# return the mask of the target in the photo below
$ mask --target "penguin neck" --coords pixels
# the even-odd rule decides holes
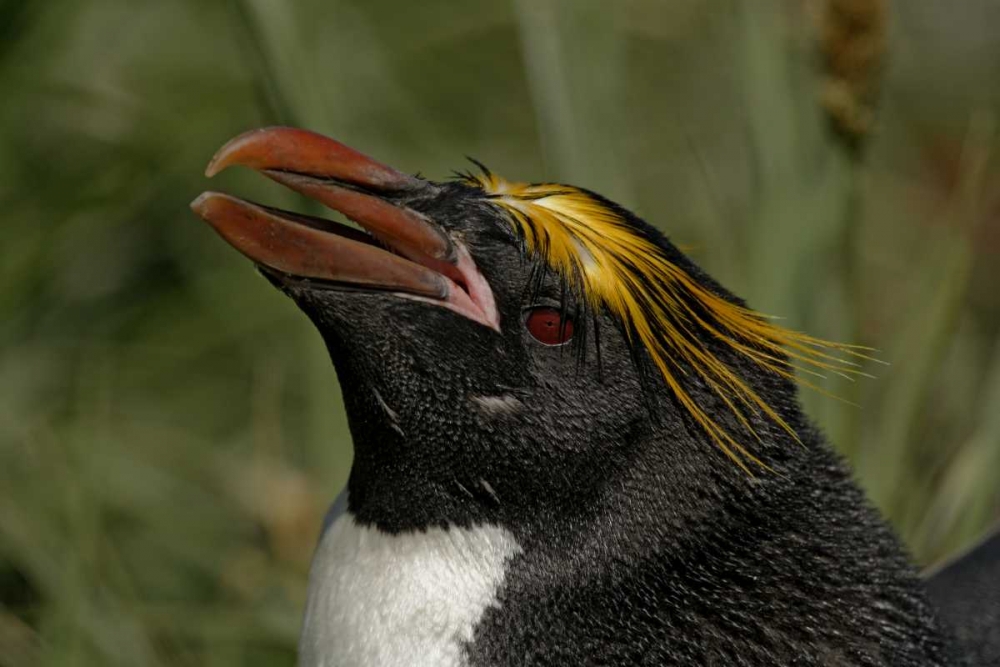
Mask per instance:
[[[459,472],[463,467],[455,451],[466,443],[416,440],[395,425],[391,415],[373,414],[371,405],[353,406],[346,396],[348,403],[348,414],[354,446],[354,460],[348,482],[348,510],[359,524],[375,527],[384,532],[394,534],[438,528],[463,527],[498,523],[495,492],[488,482]],[[376,398],[374,408],[385,410]]]
[[[475,525],[497,523],[487,503],[488,491],[481,487],[473,489],[457,480],[453,481],[452,489],[446,483],[421,475],[418,464],[409,469],[405,464],[381,465],[378,460],[384,457],[369,457],[356,453],[348,484],[348,510],[359,524],[374,526],[386,533],[399,533],[425,530],[429,528],[470,527]]]
[[[682,419],[669,417],[648,422],[616,456],[604,462],[607,481],[587,505],[562,508],[562,512],[542,516],[518,536],[526,550],[536,547],[586,558],[594,572],[620,567],[623,562],[653,558],[689,557],[711,543],[722,550],[716,534],[734,534],[749,525],[781,523],[788,496],[808,495],[811,484],[821,487],[830,473],[839,480],[844,469],[820,434],[810,427],[798,411],[788,417],[798,436],[798,441],[780,428],[761,424],[759,428],[771,438],[757,450],[765,467],[755,464],[751,470],[739,466],[714,443]]]
[[[567,545],[608,532],[608,540],[636,533],[636,542],[667,532],[675,542],[697,535],[700,527],[720,512],[752,513],[763,497],[773,497],[803,463],[809,450],[826,447],[819,436],[797,415],[794,421],[801,443],[776,427],[760,429],[774,438],[759,453],[769,468],[742,469],[693,426],[676,417],[650,420],[622,441],[610,446],[599,460],[599,469],[574,471],[576,489],[541,489],[529,471],[511,469],[494,477],[476,471],[477,462],[460,460],[466,450],[490,450],[489,442],[473,448],[457,434],[453,443],[408,441],[382,414],[369,414],[354,407],[349,413],[356,454],[348,485],[351,512],[359,523],[395,533],[453,526],[500,525],[513,531],[525,545]],[[586,490],[578,477],[599,478],[599,483]]]

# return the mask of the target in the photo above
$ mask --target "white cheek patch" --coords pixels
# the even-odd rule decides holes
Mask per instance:
[[[496,416],[515,413],[519,411],[523,408],[523,404],[517,397],[510,395],[487,396],[483,395],[474,395],[469,398],[479,410],[484,413],[491,416]]]
[[[507,562],[521,550],[508,530],[494,526],[480,526],[470,529],[449,528],[390,535],[372,527],[359,526],[350,514],[343,514],[327,529],[313,560],[303,632],[299,648],[300,667],[457,667],[464,664],[463,644],[471,641],[474,627],[488,607],[496,604],[496,594],[503,581]]]

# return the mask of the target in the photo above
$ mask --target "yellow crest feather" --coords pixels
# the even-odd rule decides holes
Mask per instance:
[[[488,200],[505,211],[529,252],[543,259],[556,273],[578,287],[589,308],[604,308],[625,325],[630,344],[641,344],[684,409],[731,459],[748,471],[745,460],[764,465],[698,405],[679,379],[692,368],[754,437],[758,437],[742,410],[760,412],[798,440],[798,436],[781,416],[698,338],[693,329],[705,332],[752,360],[762,368],[793,380],[795,370],[816,375],[825,370],[840,373],[858,373],[857,364],[826,351],[864,358],[858,347],[828,342],[782,327],[750,309],[731,302],[709,290],[668,258],[662,249],[602,201],[582,190],[565,185],[512,183],[484,170],[483,174],[464,176],[466,183],[484,190]]]

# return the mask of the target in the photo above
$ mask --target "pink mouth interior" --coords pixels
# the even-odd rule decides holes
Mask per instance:
[[[455,242],[458,258],[455,264],[424,258],[420,263],[444,276],[448,283],[449,291],[446,299],[441,301],[419,296],[402,293],[398,294],[404,297],[441,305],[468,318],[491,328],[496,331],[500,331],[499,316],[492,290],[486,280],[478,269],[467,249],[460,242]]]

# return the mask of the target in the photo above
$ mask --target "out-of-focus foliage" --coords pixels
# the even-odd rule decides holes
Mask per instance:
[[[826,383],[830,391],[860,407],[813,393],[806,403],[924,564],[965,544],[997,516],[1000,503],[1000,174],[997,156],[1000,7],[986,0],[893,2],[888,20],[880,112],[861,153],[829,128],[827,110],[844,114],[844,97],[820,48],[826,1],[513,0],[505,2],[374,0],[239,1],[1,0],[0,13],[0,665],[292,665],[308,561],[323,510],[346,480],[351,449],[335,377],[308,322],[186,208],[206,185],[200,172],[215,149],[236,132],[266,124],[296,124],[327,133],[399,167],[442,179],[472,154],[511,179],[566,179],[619,200],[665,230],[713,274],[758,307],[816,335],[874,346],[890,365],[869,365],[877,380]],[[305,206],[260,178],[228,171],[213,185],[280,205]]]

